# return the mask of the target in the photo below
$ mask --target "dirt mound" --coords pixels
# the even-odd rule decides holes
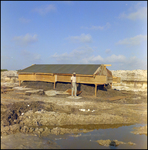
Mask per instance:
[[[1,114],[1,121],[2,119],[1,125],[5,126],[12,125],[20,123],[19,116],[23,115],[25,113],[30,110],[33,110],[33,112],[37,111],[41,111],[39,110],[43,109],[43,105],[41,105],[45,103],[44,102],[38,101],[36,102],[17,102],[12,104],[12,103],[8,105],[3,105],[2,104],[1,109],[5,108],[3,109],[7,108],[6,111],[2,111]],[[50,110],[50,108],[47,109],[47,111],[51,111],[52,110],[52,106]]]
[[[38,81],[25,81],[20,85],[25,86],[26,86],[26,88],[43,89],[44,91],[49,90],[53,90],[54,85],[53,83]],[[105,88],[104,85],[98,85],[97,88],[97,97],[108,97],[120,95],[122,96],[121,92],[116,90],[110,89],[110,88],[108,84]],[[94,96],[95,94],[95,85],[91,84],[77,84],[77,89],[78,91],[82,91],[83,92],[79,95],[82,96]],[[57,81],[55,90],[60,91],[66,91],[67,89],[71,89],[71,83],[59,82],[58,83]]]

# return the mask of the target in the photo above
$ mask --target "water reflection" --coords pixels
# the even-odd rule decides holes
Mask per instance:
[[[69,148],[74,149],[82,148],[83,149],[97,149],[99,148],[104,149],[108,148],[109,149],[139,149],[143,148],[146,149],[147,147],[147,136],[145,135],[136,135],[131,133],[133,127],[137,127],[141,126],[141,124],[129,125],[121,125],[117,124],[119,125],[96,125],[97,128],[94,130],[90,132],[86,133],[82,133],[76,134],[66,135],[65,139],[60,139],[56,141],[59,146],[63,149],[63,148],[65,149]],[[126,144],[122,144],[118,146],[111,146],[111,145],[107,147],[99,145],[96,141],[99,140],[108,140],[106,139],[122,141],[125,142]],[[89,126],[90,127],[84,126],[79,126],[80,129],[93,129]],[[128,142],[132,142],[137,144],[135,145],[129,145]],[[72,136],[74,135],[79,135],[77,136]],[[93,124],[92,127],[94,127]],[[65,136],[64,134],[63,136]],[[72,129],[72,126],[71,127]]]

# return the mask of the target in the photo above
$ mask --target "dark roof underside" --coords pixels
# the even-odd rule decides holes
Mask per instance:
[[[102,65],[100,64],[50,64],[52,65],[46,64],[37,64],[33,65],[22,70],[18,71],[18,73],[25,73],[23,72],[28,73],[26,72],[31,73],[54,73],[69,74],[73,74],[71,73],[76,72],[76,74],[80,74],[93,75],[96,70]]]

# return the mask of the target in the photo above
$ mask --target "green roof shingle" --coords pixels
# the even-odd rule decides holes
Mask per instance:
[[[80,74],[93,75],[96,70],[102,65],[100,64],[37,64],[30,66],[22,70],[18,71],[18,73],[25,73],[23,72],[28,73],[55,73],[72,74],[74,72],[76,72],[76,74]]]

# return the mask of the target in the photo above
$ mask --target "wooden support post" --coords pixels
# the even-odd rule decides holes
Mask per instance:
[[[55,90],[55,86],[56,82],[54,82],[54,88]]]
[[[112,90],[112,83],[110,83],[111,88]]]
[[[54,75],[55,79],[54,84],[54,88],[55,90],[55,85],[57,81],[57,75]]]
[[[97,84],[95,84],[95,96],[96,98],[97,88]]]
[[[19,80],[19,87],[21,84],[21,80]]]

